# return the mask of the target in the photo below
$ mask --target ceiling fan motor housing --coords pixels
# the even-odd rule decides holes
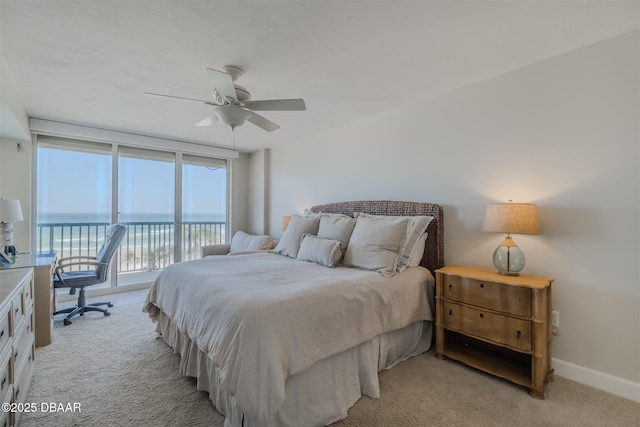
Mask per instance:
[[[234,85],[236,96],[238,100],[241,105],[245,105],[243,104],[251,99],[251,95],[249,91],[243,87],[238,85]]]

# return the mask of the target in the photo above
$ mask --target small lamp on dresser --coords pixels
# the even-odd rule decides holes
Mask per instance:
[[[493,256],[493,261],[494,265],[500,274],[505,275],[517,276],[525,265],[525,258],[523,252],[511,238],[511,234],[539,234],[539,223],[536,205],[527,203],[514,203],[510,200],[509,203],[502,203],[490,204],[486,206],[484,220],[482,227],[483,231],[494,232],[499,232],[507,234],[504,240],[495,250]]]
[[[23,218],[20,200],[16,200],[0,199],[0,261],[14,262],[16,250],[13,244],[13,222],[23,221]]]

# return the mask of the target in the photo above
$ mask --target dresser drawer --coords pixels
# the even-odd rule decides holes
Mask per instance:
[[[32,281],[28,281],[25,285],[22,293],[23,295],[22,299],[23,301],[23,309],[26,314],[29,310],[27,309],[33,305],[33,297],[34,299],[33,292]]]
[[[18,330],[14,341],[13,350],[13,356],[14,372],[22,364],[24,359],[28,357],[31,350],[28,345],[29,341],[33,341],[33,336],[31,322],[25,322],[19,332]],[[15,383],[15,377],[14,380]]]
[[[22,357],[18,365],[14,368],[16,371],[16,377],[14,380],[14,401],[18,402],[22,402],[25,400],[27,391],[32,377],[34,364],[34,342],[32,335],[26,344],[23,350]]]
[[[531,288],[512,286],[458,276],[448,275],[444,275],[444,282],[443,297],[449,300],[462,302],[468,304],[492,310],[511,314],[528,318],[532,315],[531,309],[532,305]]]
[[[11,306],[12,308],[12,327],[14,334],[17,333],[16,329],[20,323],[25,314],[24,310],[23,301],[23,292],[21,292],[13,298]]]
[[[0,427],[8,427],[12,425],[11,422],[11,412],[0,411]],[[2,403],[5,403],[10,404],[12,400],[12,394],[11,396],[7,396],[8,400],[6,400]]]
[[[526,320],[515,318],[449,302],[444,301],[443,308],[444,308],[443,319],[444,327],[499,344],[508,346],[521,351],[529,352],[532,348],[531,322]]]
[[[0,362],[0,402],[4,402],[11,399],[13,395],[11,384],[13,380],[10,378],[11,372],[11,351],[7,351],[1,354],[2,359]],[[12,396],[8,399],[9,394]]]
[[[0,312],[0,354],[3,353],[9,343],[11,335],[10,320],[11,305],[9,305]]]

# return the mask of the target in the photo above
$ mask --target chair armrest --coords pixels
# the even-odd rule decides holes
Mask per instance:
[[[85,262],[74,262],[62,264],[58,264],[55,269],[57,273],[57,271],[64,271],[64,269],[69,267],[82,265],[85,266],[93,266],[97,267],[102,266],[107,267],[109,263],[99,262],[95,262],[87,261]]]
[[[230,244],[218,244],[214,245],[207,245],[201,247],[201,258],[212,255],[228,255],[230,248]]]
[[[64,269],[69,267],[82,265],[85,266],[97,266],[95,267],[101,266],[108,267],[108,263],[100,262],[95,262],[88,261],[84,262],[75,262],[62,264],[62,265],[58,264],[54,270],[54,274],[62,285],[62,287],[67,287],[62,277],[61,272],[64,273]],[[71,258],[76,258],[74,257],[68,257]]]
[[[94,260],[98,259],[94,256],[89,256],[77,255],[79,256],[74,256],[66,257],[58,259],[58,264],[61,264],[66,262],[66,261],[78,259],[87,259],[96,261]]]

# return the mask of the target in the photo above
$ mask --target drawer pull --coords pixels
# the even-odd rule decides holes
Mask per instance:
[[[480,283],[480,288],[484,288],[484,283]]]
[[[0,384],[0,390],[3,390],[4,391],[7,381],[7,377],[5,376]]]
[[[14,355],[14,360],[17,360],[19,353],[19,352],[17,349]]]
[[[519,339],[521,335],[521,331],[519,329],[517,332],[517,339]]]
[[[449,315],[452,315],[453,314],[451,308],[449,311]]]
[[[4,336],[4,334],[5,332],[3,328],[0,332],[0,341]]]
[[[19,385],[16,389],[15,394],[15,400],[18,400],[18,397],[20,392],[20,388]]]
[[[479,317],[480,315],[480,318],[484,318],[484,317],[483,313],[480,313]]]
[[[18,306],[15,310],[15,314],[18,314],[19,310]]]

